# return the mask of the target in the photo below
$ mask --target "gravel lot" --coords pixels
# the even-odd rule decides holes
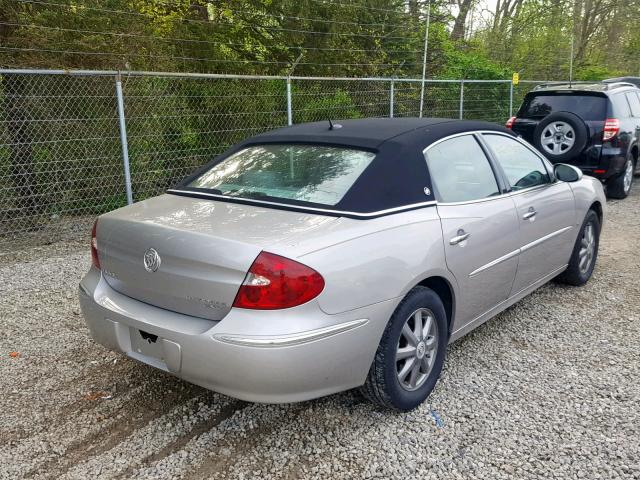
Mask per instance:
[[[640,257],[636,249],[640,238],[640,188],[637,184],[636,193],[625,201],[610,202],[597,270],[591,282],[582,289],[549,284],[449,348],[444,374],[427,404],[408,414],[392,413],[373,407],[352,391],[307,403],[273,406],[244,403],[189,384],[102,348],[91,341],[79,311],[76,288],[89,263],[88,245],[64,242],[0,258],[0,478],[217,478],[469,478],[533,478],[640,479]]]

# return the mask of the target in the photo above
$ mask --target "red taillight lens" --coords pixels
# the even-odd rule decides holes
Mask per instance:
[[[616,136],[619,132],[619,120],[610,118],[605,121],[603,136],[603,141],[609,140]]]
[[[318,296],[324,288],[324,279],[318,272],[298,262],[267,252],[261,252],[250,268],[247,275],[236,296],[233,306],[238,308],[271,310],[288,308],[303,304]]]
[[[100,269],[100,263],[98,255],[97,246],[97,226],[98,220],[96,219],[92,228],[91,237],[91,251],[92,265],[98,269]]]
[[[515,116],[511,116],[513,117],[509,118],[505,124],[505,127],[509,129],[512,129],[514,123],[516,119],[516,117]]]

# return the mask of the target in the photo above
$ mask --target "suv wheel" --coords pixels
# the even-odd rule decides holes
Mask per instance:
[[[634,177],[634,164],[632,156],[628,156],[621,173],[607,182],[607,195],[612,198],[619,199],[623,199],[627,197],[631,189]]]
[[[448,341],[448,327],[445,310],[442,301],[434,291],[425,287],[414,287],[398,306],[391,317],[382,337],[365,383],[360,392],[371,401],[385,407],[403,411],[411,410],[421,404],[434,388],[442,369]]]
[[[535,147],[553,162],[562,162],[567,160],[582,152],[587,143],[588,137],[588,130],[586,125],[582,119],[573,113],[567,112],[556,112],[545,117],[537,126],[534,132],[534,141]]]

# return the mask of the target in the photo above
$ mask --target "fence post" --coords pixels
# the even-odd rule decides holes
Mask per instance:
[[[420,98],[419,111],[419,117],[422,118],[423,116],[424,102],[425,90],[426,70],[427,60],[428,44],[428,40],[430,24],[430,20],[431,0],[428,0],[427,9],[427,13],[424,44],[423,59],[422,79],[421,86]]]
[[[291,82],[291,78],[287,76],[286,84],[287,106],[287,121],[289,126],[293,125],[292,108],[292,97]]]
[[[133,201],[132,186],[131,179],[129,158],[127,137],[123,93],[120,73],[118,72],[115,77],[116,91],[118,118],[119,116],[119,124],[123,164],[124,168],[127,203],[132,205]]]
[[[395,82],[392,78],[390,85],[390,118],[394,118],[394,107],[395,87]]]
[[[460,84],[460,88],[459,109],[459,119],[461,120],[463,119],[464,107],[464,79],[461,79]]]
[[[513,91],[514,89],[513,78],[510,82],[510,88],[509,107],[509,117],[510,119],[513,115]]]

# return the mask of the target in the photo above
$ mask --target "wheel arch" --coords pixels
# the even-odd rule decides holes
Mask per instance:
[[[636,167],[637,169],[638,163],[638,157],[639,151],[638,144],[639,143],[635,142],[634,143],[631,147],[630,152],[634,160],[634,167]]]
[[[443,303],[447,317],[448,328],[450,336],[454,322],[455,312],[455,304],[456,298],[454,289],[451,283],[445,277],[434,275],[423,279],[415,285],[429,288],[435,292],[440,298]]]
[[[603,220],[603,214],[604,216],[603,207],[599,200],[598,202],[597,200],[590,205],[589,210],[593,210],[597,214],[599,222],[602,228]]]

